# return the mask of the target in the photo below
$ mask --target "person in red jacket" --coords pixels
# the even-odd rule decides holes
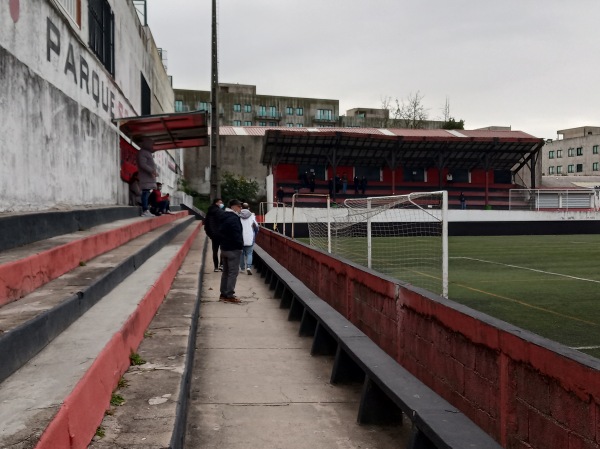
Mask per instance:
[[[162,183],[158,182],[157,184],[157,188],[152,191],[149,198],[150,210],[153,214],[158,216],[164,214],[172,214],[169,208],[170,206],[170,196],[168,193],[163,196],[161,191],[162,189]]]

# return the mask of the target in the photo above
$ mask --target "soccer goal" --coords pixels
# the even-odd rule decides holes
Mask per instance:
[[[272,228],[275,232],[279,232],[286,236],[286,207],[285,203],[275,202],[261,202],[259,205],[259,216],[263,217],[260,226],[266,226],[266,223],[272,223]]]
[[[343,207],[333,208],[328,212],[315,212],[314,209],[306,213],[311,245],[341,256],[362,265],[441,295],[448,297],[448,248],[447,191],[438,192],[420,192],[403,195],[350,199],[345,200]]]

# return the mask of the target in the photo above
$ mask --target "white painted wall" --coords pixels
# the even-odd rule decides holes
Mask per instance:
[[[25,211],[100,205],[127,204],[128,188],[120,179],[120,154],[117,131],[111,118],[138,115],[141,107],[141,72],[151,87],[153,113],[173,112],[174,96],[168,77],[162,65],[149,29],[141,26],[130,0],[109,0],[115,16],[115,75],[114,79],[88,48],[88,0],[82,0],[81,28],[65,15],[53,0],[20,0],[18,15],[10,13],[9,2],[0,2],[0,125],[0,212]],[[168,157],[158,156],[160,171],[169,192],[174,192],[177,185],[176,176],[169,168]],[[177,162],[182,167],[181,151],[174,151]]]

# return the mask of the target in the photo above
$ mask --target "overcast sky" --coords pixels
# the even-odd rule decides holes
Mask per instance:
[[[544,138],[556,138],[556,130],[587,125],[600,126],[600,0],[453,0],[219,0],[219,82],[257,85],[257,94],[339,99],[341,114],[354,107],[380,108],[384,97],[402,100],[419,91],[431,119],[442,119],[444,103],[448,97],[452,117],[465,120],[466,129],[495,125],[507,126]],[[175,88],[209,90],[211,66],[211,0],[148,0],[148,22],[158,47],[168,51],[168,73],[173,76]]]

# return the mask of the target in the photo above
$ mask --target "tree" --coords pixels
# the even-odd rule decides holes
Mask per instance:
[[[421,129],[424,127],[424,123],[428,118],[428,111],[424,106],[422,102],[424,97],[418,90],[414,96],[411,92],[407,97],[406,100],[401,103],[396,98],[396,108],[394,112],[395,117],[401,120],[406,128],[415,129]]]
[[[464,130],[464,120],[456,121],[450,114],[450,106],[448,97],[446,97],[445,105],[442,110],[443,114],[443,118],[444,124],[441,128],[447,130],[460,129]]]
[[[449,117],[449,119],[447,119],[442,127],[442,129],[451,130],[457,129],[464,130],[464,120],[462,120],[456,121],[453,117]]]
[[[222,176],[221,191],[223,199],[225,203],[232,199],[236,199],[247,202],[254,202],[257,198],[259,189],[259,185],[257,181],[247,179],[242,176],[237,176],[228,172],[224,172]]]

